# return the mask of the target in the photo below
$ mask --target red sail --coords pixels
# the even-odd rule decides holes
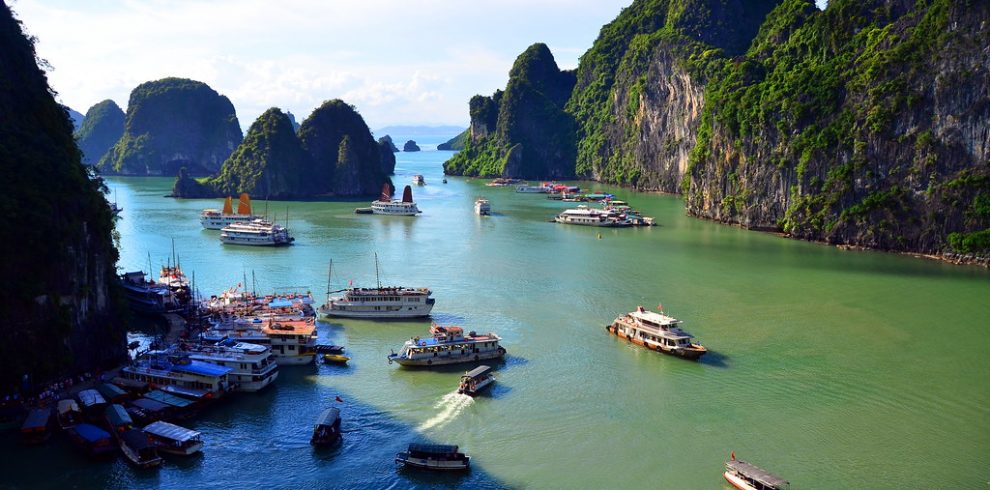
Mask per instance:
[[[387,202],[391,200],[392,190],[389,183],[385,182],[382,189],[382,193],[380,197],[380,201]]]
[[[406,185],[404,189],[402,201],[404,203],[411,203],[413,202],[412,195],[412,190],[411,186],[407,185]]]

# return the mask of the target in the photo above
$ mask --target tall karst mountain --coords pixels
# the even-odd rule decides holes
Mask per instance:
[[[576,157],[570,163],[572,172],[582,177],[649,190],[684,193],[689,214],[758,229],[784,231],[796,237],[893,250],[990,254],[990,57],[985,41],[990,35],[990,3],[941,0],[832,0],[823,12],[810,0],[637,0],[602,30],[592,48],[582,56],[564,111],[575,121]],[[505,172],[506,139],[498,136],[505,94],[498,92],[491,97],[476,96],[471,102],[471,138],[467,148],[446,163],[451,173],[552,178],[559,174],[540,169]],[[561,133],[550,129],[537,134],[546,147],[560,147]],[[549,129],[570,123],[564,116],[551,121]]]
[[[526,178],[565,178],[574,176],[575,140],[575,125],[572,117],[563,110],[575,82],[574,73],[560,70],[546,45],[539,43],[531,46],[517,58],[509,74],[509,81],[504,91],[496,91],[491,97],[476,96],[470,100],[471,123],[470,136],[463,150],[444,164],[445,173],[452,175],[500,176]]]
[[[54,100],[44,72],[38,67],[34,47],[7,5],[0,2],[0,99],[0,165],[4,176],[0,181],[0,209],[4,210],[5,225],[0,240],[0,273],[4,279],[4,292],[0,297],[3,327],[0,331],[0,388],[7,394],[23,386],[25,380],[35,388],[56,377],[105,368],[126,358],[125,327],[116,308],[115,273],[117,254],[112,241],[113,220],[100,184],[89,175],[73,138],[73,125],[65,109]]]
[[[88,110],[81,126],[75,133],[78,145],[83,154],[83,163],[90,165],[96,164],[123,135],[125,122],[125,114],[113,100],[107,99],[96,104]]]
[[[102,171],[131,175],[174,175],[181,166],[196,174],[215,173],[242,140],[242,134],[233,105],[227,97],[221,95],[204,83],[180,78],[166,78],[141,84],[132,91],[129,99],[124,134],[98,165]]]
[[[258,198],[285,199],[317,199],[341,197],[375,196],[394,168],[394,156],[387,147],[374,140],[362,117],[349,105],[339,100],[325,102],[307,118],[296,133],[289,115],[276,108],[271,108],[260,116],[252,125],[243,141],[224,163],[216,176],[201,180],[194,179],[188,172],[181,172],[173,190],[173,196],[190,198],[227,196],[247,192]]]

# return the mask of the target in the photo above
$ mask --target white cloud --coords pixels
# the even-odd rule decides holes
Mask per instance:
[[[80,111],[107,97],[126,107],[129,91],[142,82],[174,75],[203,81],[232,100],[244,128],[269,106],[291,110],[300,120],[326,99],[341,98],[357,107],[371,127],[405,123],[467,124],[467,102],[472,95],[503,87],[514,58],[533,42],[547,42],[562,67],[576,67],[578,57],[590,46],[602,25],[613,19],[630,0],[501,0],[497,2],[466,2],[462,0],[389,1],[225,0],[202,2],[182,0],[100,0],[81,2],[70,0],[21,0],[12,6],[29,31],[39,38],[38,53],[55,67],[48,78],[65,103]]]

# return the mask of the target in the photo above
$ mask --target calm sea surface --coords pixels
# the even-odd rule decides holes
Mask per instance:
[[[551,224],[549,218],[567,205],[462,177],[443,185],[441,163],[451,152],[398,153],[395,182],[401,189],[416,172],[426,176],[427,186],[413,189],[423,214],[414,218],[354,215],[353,208],[367,203],[269,203],[269,211],[288,223],[298,242],[288,249],[260,249],[226,246],[197,222],[200,209],[221,206],[220,200],[168,200],[172,178],[109,178],[124,212],[119,224],[122,270],[147,269],[149,253],[155,269],[167,259],[173,237],[184,270],[194,272],[199,290],[210,295],[254,276],[259,293],[292,286],[310,289],[319,300],[327,288],[327,261],[334,259],[334,287],[375,284],[374,252],[380,257],[383,284],[431,287],[437,300],[433,320],[500,334],[510,356],[497,367],[498,381],[490,395],[466,402],[452,395],[461,370],[418,371],[387,364],[386,355],[410,337],[427,333],[429,322],[338,321],[319,324],[320,340],[345,345],[352,360],[348,367],[318,365],[283,368],[277,384],[263,393],[237,395],[186,424],[205,434],[204,455],[187,460],[168,459],[159,471],[137,471],[121,460],[92,464],[58,437],[42,447],[22,448],[12,436],[0,440],[0,487],[214,488],[303,487],[350,488],[729,488],[720,475],[729,452],[790,479],[793,488],[988,488],[990,470],[990,272],[881,253],[850,252],[687,218],[680,198],[591,185],[591,189],[613,192],[662,224],[648,229],[602,230]],[[649,352],[608,336],[602,328],[618,314],[661,303],[712,351],[698,364]],[[473,459],[474,471],[460,478],[395,470],[392,459],[409,441],[459,444]],[[334,404],[343,410],[344,443],[338,450],[316,451],[307,442],[317,413]],[[494,217],[474,216],[472,202],[480,195],[491,199]]]

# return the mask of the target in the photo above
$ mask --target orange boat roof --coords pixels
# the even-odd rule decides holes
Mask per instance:
[[[316,329],[315,323],[307,321],[296,321],[277,321],[270,323],[265,323],[261,330],[267,335],[310,335],[314,333]]]

